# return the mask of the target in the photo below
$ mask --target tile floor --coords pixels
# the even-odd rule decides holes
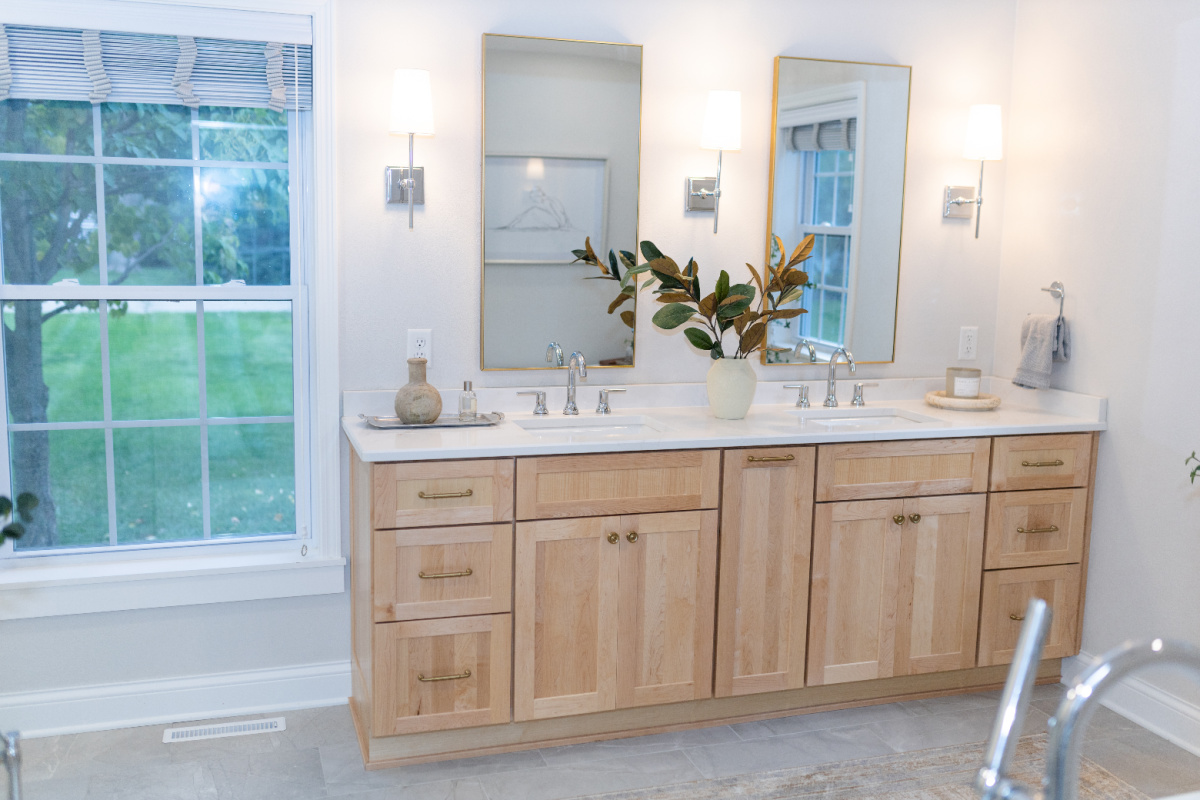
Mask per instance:
[[[286,712],[286,732],[163,745],[163,725],[25,741],[25,800],[308,800],[312,798],[346,798],[350,800],[559,800],[591,794],[808,765],[955,744],[983,742],[989,733],[999,694],[992,692],[843,710],[681,732],[374,771],[363,769],[347,706]],[[1103,708],[1092,721],[1084,754],[1154,798],[1200,788],[1200,759]],[[1064,687],[1038,686],[1026,731],[1042,731]],[[0,776],[0,797],[8,788]]]

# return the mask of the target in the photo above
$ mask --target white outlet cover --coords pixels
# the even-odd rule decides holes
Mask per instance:
[[[432,333],[431,329],[408,329],[407,334],[407,358],[424,358],[431,361],[432,347]]]
[[[979,328],[975,326],[964,326],[960,328],[960,336],[958,352],[958,356],[959,360],[973,360],[977,358],[979,332]]]

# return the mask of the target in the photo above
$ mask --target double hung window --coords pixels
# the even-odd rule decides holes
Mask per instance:
[[[0,312],[4,380],[0,400],[8,432],[0,444],[0,494],[32,492],[41,502],[24,536],[0,550],[0,557],[303,538],[308,524],[307,324],[304,289],[311,235],[305,185],[310,171],[311,47],[257,42],[6,26],[9,80],[0,110]]]

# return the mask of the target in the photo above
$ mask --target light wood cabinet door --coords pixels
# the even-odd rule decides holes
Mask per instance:
[[[816,449],[811,447],[726,450],[723,482],[715,696],[725,697],[798,688],[804,686],[813,505],[812,497]]]
[[[1052,621],[1042,654],[1042,659],[1061,658],[1075,655],[1079,652],[1081,564],[1063,565],[992,571],[984,573],[978,665],[983,666],[1011,663],[1029,600],[1036,597],[1045,600],[1052,610]]]
[[[989,497],[989,517],[985,559],[986,569],[1015,568],[1081,562],[1083,552],[1089,491],[1084,488],[995,493]]]
[[[719,495],[720,452],[715,450],[605,454],[523,458],[518,460],[517,518],[523,520],[660,512],[717,508]]]
[[[1093,434],[1087,433],[1001,437],[994,438],[991,491],[1002,491],[1081,487],[1088,485],[1091,468]]]
[[[903,519],[904,500],[878,500],[819,504],[815,514],[808,661],[808,685],[821,685],[893,676],[899,591],[901,526],[895,519]]]
[[[985,438],[929,440],[823,445],[818,448],[816,498],[817,502],[986,492],[987,488],[991,440]]]
[[[385,736],[505,723],[509,721],[511,617],[507,614],[377,624],[373,625],[373,736]]]
[[[974,665],[986,502],[984,494],[818,504],[815,515],[808,676],[810,686],[967,668]]]
[[[373,534],[372,556],[374,621],[379,622],[508,612],[511,603],[512,553],[512,522],[506,524],[377,531]]]
[[[621,538],[610,544],[609,536],[620,537],[620,517],[518,522],[517,527],[514,611],[514,719],[521,721],[610,710],[616,707],[618,588]]]
[[[405,528],[509,521],[513,519],[513,487],[514,459],[375,464],[373,468],[373,499],[372,522],[375,529]]]
[[[975,663],[987,496],[979,494],[905,499],[904,504],[905,521],[901,526],[899,608],[895,648],[894,676],[972,668]]]
[[[718,511],[698,511],[622,517],[620,521],[619,624],[618,628],[617,707],[622,708],[704,699],[712,696],[712,680]]]

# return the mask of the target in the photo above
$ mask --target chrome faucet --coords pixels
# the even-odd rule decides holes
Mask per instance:
[[[806,339],[801,339],[793,350],[793,358],[799,358],[802,349],[807,349],[810,362],[817,362],[817,353],[812,343]]]
[[[20,771],[21,757],[19,743],[19,734],[14,731],[9,733],[0,733],[0,752],[9,774],[9,800],[21,800]]]
[[[831,354],[829,362],[829,369],[827,389],[827,395],[824,402],[824,407],[836,408],[838,405],[836,394],[836,368],[839,355],[844,355],[849,367],[851,373],[856,372],[856,366],[852,354],[843,347],[837,349]]]
[[[546,352],[545,360],[549,363],[553,363],[557,367],[562,367],[564,364],[564,356],[562,348],[557,342],[551,341],[548,345]]]
[[[1084,730],[1103,697],[1122,679],[1146,668],[1164,665],[1184,666],[1200,677],[1200,649],[1183,642],[1159,639],[1124,643],[1099,657],[1074,680],[1049,724],[1050,737],[1046,753],[1046,772],[1039,790],[1013,783],[1006,774],[1021,731],[1021,726],[1051,616],[1044,600],[1032,599],[1029,605],[982,768],[977,774],[975,786],[985,800],[1077,800],[1080,757]]]
[[[581,378],[587,378],[587,367],[584,355],[578,351],[573,351],[570,356],[568,366],[568,375],[567,398],[563,413],[567,415],[578,415],[579,411],[576,401],[576,373]]]

